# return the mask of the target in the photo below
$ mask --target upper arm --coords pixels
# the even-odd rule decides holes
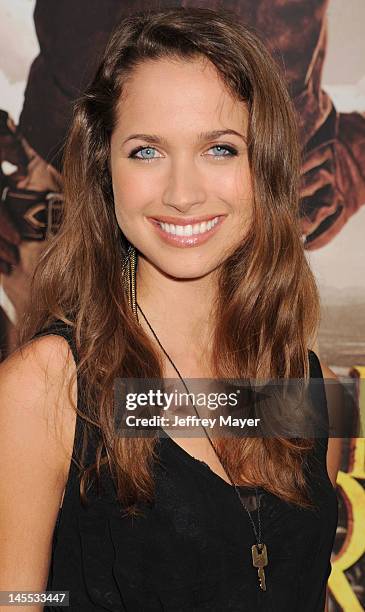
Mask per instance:
[[[48,575],[53,532],[68,473],[72,451],[76,420],[76,413],[71,402],[76,403],[77,392],[76,381],[72,384],[70,401],[68,386],[76,367],[67,341],[62,337],[51,335],[34,339],[13,353],[0,364],[0,460],[2,477],[0,483],[0,590],[45,590]],[[40,609],[32,606],[31,611]]]
[[[340,467],[341,462],[342,448],[342,438],[336,437],[329,437],[328,441],[327,462],[327,471],[333,486],[336,486],[337,475]],[[321,362],[321,366],[324,379],[331,379],[338,380],[337,375],[327,366]],[[326,391],[327,403],[329,404],[333,396],[329,393],[327,387]]]

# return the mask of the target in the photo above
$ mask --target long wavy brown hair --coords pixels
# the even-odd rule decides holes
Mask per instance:
[[[75,407],[84,425],[84,435],[88,436],[91,429],[99,434],[95,458],[88,466],[81,462],[81,497],[85,501],[88,482],[93,474],[99,479],[102,466],[109,467],[114,478],[119,502],[128,513],[138,514],[138,502],[152,500],[154,491],[153,462],[157,457],[156,437],[121,437],[116,435],[114,426],[113,385],[117,377],[162,378],[161,356],[134,317],[121,283],[122,261],[126,253],[127,242],[116,221],[109,167],[110,137],[116,124],[116,108],[122,97],[125,84],[137,65],[147,60],[170,57],[185,59],[206,58],[214,65],[229,91],[235,98],[246,102],[249,110],[248,151],[254,193],[252,224],[238,248],[225,261],[220,268],[214,316],[215,325],[210,368],[217,378],[309,378],[308,348],[315,339],[319,321],[319,296],[314,278],[306,259],[300,232],[298,196],[300,158],[295,114],[280,70],[253,31],[237,21],[237,17],[229,12],[197,8],[179,8],[140,13],[125,18],[113,32],[94,79],[75,104],[73,120],[65,148],[63,177],[65,201],[62,226],[39,260],[31,286],[31,309],[24,318],[19,339],[23,344],[58,318],[71,327],[79,357],[77,368],[78,382],[83,381],[83,401]],[[311,506],[304,470],[305,460],[313,446],[313,439],[278,438],[232,438],[227,442],[215,442],[222,461],[237,482],[262,487],[287,501],[303,506]]]

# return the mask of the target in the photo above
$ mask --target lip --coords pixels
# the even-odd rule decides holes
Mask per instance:
[[[167,223],[175,225],[180,225],[182,226],[191,224],[192,225],[203,222],[211,220],[217,217],[225,216],[226,215],[214,214],[210,214],[212,215],[207,215],[199,217],[183,218],[168,216],[150,217],[150,220]]]
[[[213,228],[203,233],[189,236],[180,236],[166,233],[160,226],[158,221],[152,217],[148,219],[155,229],[158,234],[165,243],[178,247],[184,248],[198,246],[206,242],[218,232],[227,215],[216,215],[207,217],[202,220],[209,220],[218,217],[218,221]],[[193,225],[194,223],[173,223],[177,225]],[[195,223],[202,222],[198,220]],[[160,218],[163,223],[164,221]]]

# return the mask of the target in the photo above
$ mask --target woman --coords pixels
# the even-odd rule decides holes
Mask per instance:
[[[66,148],[64,171],[66,209],[63,224],[39,263],[33,286],[33,306],[21,338],[22,346],[1,365],[1,438],[3,477],[1,486],[2,524],[2,589],[68,590],[71,610],[233,610],[323,610],[337,517],[336,478],[339,457],[327,439],[237,438],[213,442],[208,437],[117,436],[113,418],[113,387],[116,378],[196,378],[335,377],[311,350],[318,326],[319,309],[316,285],[305,258],[299,230],[297,192],[299,159],[294,116],[282,78],[260,40],[228,14],[201,9],[173,9],[126,18],[113,33],[95,78],[77,104]],[[323,384],[316,409],[326,418],[326,400]]]

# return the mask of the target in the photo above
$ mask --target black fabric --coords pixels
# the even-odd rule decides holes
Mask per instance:
[[[337,496],[328,477],[326,466],[327,439],[317,440],[314,452],[310,456],[306,472],[315,509],[307,510],[283,501],[263,488],[259,489],[263,539],[267,546],[269,562],[265,570],[267,591],[259,590],[257,571],[252,567],[251,547],[255,542],[252,526],[232,487],[202,462],[194,458],[167,436],[158,440],[159,460],[154,466],[156,488],[155,501],[150,504],[140,504],[144,516],[132,519],[122,515],[115,497],[115,490],[111,478],[104,478],[104,493],[99,497],[91,491],[89,505],[85,508],[80,502],[77,466],[72,461],[63,502],[56,525],[47,590],[68,590],[70,594],[70,610],[81,612],[100,610],[138,612],[204,612],[290,612],[323,612],[327,580],[331,570],[330,558],[337,524],[338,512]],[[53,333],[64,336],[70,345],[76,362],[78,358],[71,332],[60,323],[41,333]],[[311,378],[323,378],[318,356],[310,350]],[[324,391],[316,396],[318,409],[325,414],[327,409]],[[77,417],[74,452],[79,446],[81,431],[81,419]],[[240,487],[248,503],[254,499],[252,488]],[[257,525],[257,509],[252,509],[252,516]],[[82,396],[79,383],[78,402]],[[59,609],[44,607],[50,611]]]

